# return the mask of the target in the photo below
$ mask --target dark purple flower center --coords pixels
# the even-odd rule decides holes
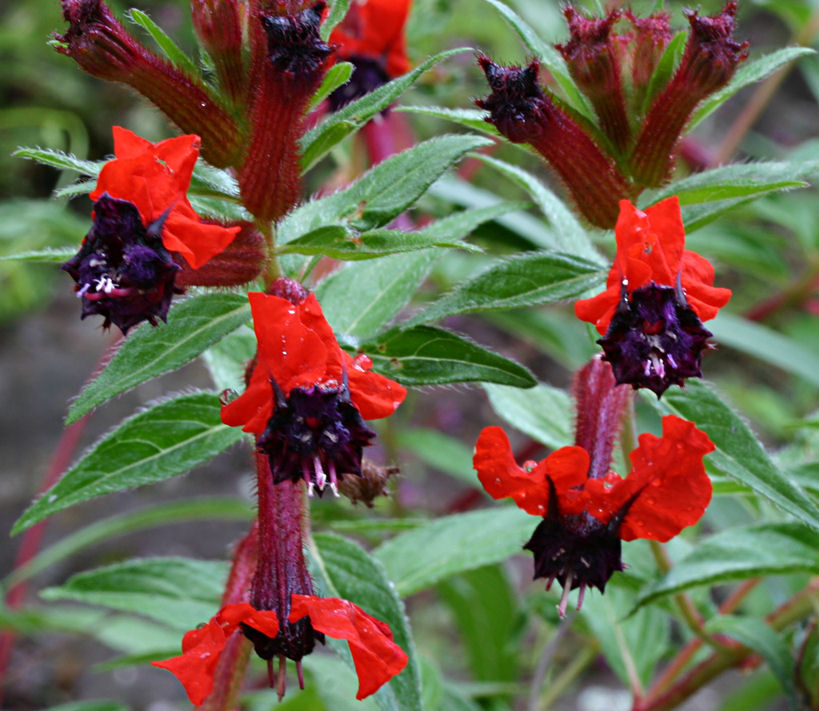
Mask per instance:
[[[261,658],[267,660],[283,656],[296,662],[312,652],[316,642],[325,643],[325,636],[312,627],[309,617],[305,617],[294,623],[288,622],[281,623],[278,635],[272,638],[242,622],[241,627],[246,637],[253,643],[256,654]]]
[[[647,387],[659,396],[673,384],[682,385],[686,377],[701,377],[702,351],[708,347],[707,341],[712,335],[703,325],[696,313],[688,306],[680,289],[651,282],[628,295],[624,288],[623,297],[604,337],[598,340],[605,353],[605,358],[611,365],[618,384],[629,383],[634,388]]]
[[[317,71],[332,52],[331,48],[321,39],[319,31],[324,3],[321,2],[292,16],[262,16],[262,22],[268,38],[268,58],[280,72],[297,79],[308,79]]]
[[[125,335],[130,328],[145,320],[156,326],[158,317],[165,321],[173,295],[182,291],[174,286],[174,280],[179,267],[162,244],[161,233],[164,216],[145,228],[137,209],[132,202],[113,198],[105,192],[94,205],[94,222],[78,253],[60,267],[74,279],[78,298],[82,300],[82,319],[94,313],[105,316],[104,329],[115,323]]]
[[[556,579],[561,584],[563,591],[558,609],[562,618],[565,613],[569,591],[579,587],[578,610],[581,606],[586,587],[593,586],[603,592],[608,581],[614,573],[625,569],[621,559],[621,542],[619,531],[622,513],[605,525],[587,513],[572,515],[561,515],[555,488],[551,480],[547,478],[550,489],[549,511],[524,547],[534,554],[534,578],[546,578],[548,591]]]
[[[338,495],[337,485],[346,473],[361,476],[362,450],[375,435],[364,422],[359,412],[350,399],[346,383],[340,387],[315,386],[308,388],[294,388],[285,398],[273,380],[276,401],[274,414],[257,443],[258,449],[268,455],[274,482],[305,480],[311,495],[316,488],[320,494],[328,483],[334,494]]]

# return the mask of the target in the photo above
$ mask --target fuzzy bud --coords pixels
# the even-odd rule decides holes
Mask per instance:
[[[194,286],[219,287],[238,286],[252,281],[258,277],[264,266],[266,258],[264,237],[248,222],[242,222],[240,231],[229,245],[224,250],[213,257],[198,269],[193,269],[182,259],[175,260],[182,265],[176,279],[177,286],[184,287]],[[208,220],[202,220],[207,224],[223,224]]]
[[[242,42],[242,9],[236,0],[191,0],[191,11],[193,26],[204,48],[212,59],[222,88],[234,103],[241,105],[246,98],[247,86],[247,72],[244,66]]]

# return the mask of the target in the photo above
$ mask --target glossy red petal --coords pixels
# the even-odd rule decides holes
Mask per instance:
[[[372,365],[370,358],[363,354],[353,358],[343,351],[344,364],[346,369],[352,401],[365,421],[390,416],[404,400],[407,393],[406,389],[398,383],[386,377],[371,371]]]
[[[621,297],[621,289],[615,268],[611,269],[609,281],[613,273],[615,283],[599,294],[591,298],[578,300],[574,306],[575,314],[579,319],[593,324],[601,335],[605,335],[609,325],[615,313]]]
[[[263,433],[274,410],[274,393],[268,375],[257,367],[254,372],[250,382],[243,394],[221,408],[221,419],[224,424],[235,427],[241,426],[245,432],[259,434]]]
[[[334,638],[348,641],[359,680],[357,699],[362,699],[377,691],[380,687],[404,669],[408,661],[407,655],[393,640],[392,632],[386,624],[372,617],[351,602],[337,598],[322,598],[294,594],[291,598],[291,611],[288,619],[292,623],[308,615],[311,624],[316,630]]]
[[[629,541],[638,538],[666,541],[675,536],[684,528],[698,522],[711,500],[712,486],[703,463],[703,457],[715,448],[709,437],[692,423],[670,414],[663,419],[663,436],[659,438],[647,433],[639,436],[639,445],[631,454],[632,471],[625,479],[617,481],[606,491],[602,485],[586,486],[590,498],[589,513],[603,520],[625,510],[620,533],[622,540]]]
[[[338,344],[331,327],[325,318],[319,302],[314,294],[309,294],[298,306],[301,320],[303,324],[320,338],[326,350],[325,359],[325,379],[341,382],[344,364],[344,357],[341,349]]]
[[[702,321],[713,319],[721,308],[727,304],[732,295],[731,289],[714,287],[714,268],[708,260],[694,252],[686,250],[683,255],[681,280],[686,299],[693,310]]]
[[[231,634],[242,622],[272,638],[278,636],[280,624],[277,615],[273,610],[257,610],[248,603],[227,604],[220,610],[215,619],[225,627],[226,634]]]
[[[232,243],[242,226],[225,227],[220,225],[202,223],[184,196],[166,218],[162,235],[163,246],[170,251],[180,253],[193,269],[198,269],[215,256],[224,250]]]
[[[473,465],[484,488],[494,499],[512,497],[520,508],[533,515],[543,516],[547,508],[549,499],[549,488],[545,478],[545,467],[542,463],[530,470],[520,467],[515,460],[508,437],[500,426],[492,426],[484,429],[479,436],[474,449]]]
[[[204,627],[187,632],[183,639],[183,654],[166,660],[152,662],[152,665],[169,671],[176,676],[185,689],[189,699],[195,705],[201,705],[212,692],[214,684],[214,675],[221,653],[225,646],[227,637],[221,625],[214,620]]]

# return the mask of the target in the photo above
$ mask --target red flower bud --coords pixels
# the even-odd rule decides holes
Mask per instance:
[[[699,102],[728,83],[733,76],[738,64],[747,58],[747,42],[740,43],[732,38],[737,7],[736,2],[728,2],[720,14],[712,17],[700,17],[693,10],[687,13],[691,31],[680,66],[666,89],[654,100],[634,149],[631,167],[634,178],[644,186],[653,187],[660,185],[669,175],[673,167],[673,151],[689,118]]]
[[[644,18],[636,17],[631,10],[626,10],[625,14],[633,27],[632,47],[630,52],[631,70],[634,97],[632,102],[634,107],[639,111],[649,84],[659,61],[673,36],[669,23],[670,13],[659,12]]]
[[[176,276],[176,285],[184,288],[192,286],[219,286],[223,287],[236,286],[248,283],[258,277],[264,266],[266,258],[264,238],[250,222],[239,223],[241,228],[232,242],[222,251],[210,259],[197,269],[194,269],[182,260],[175,260],[183,266]],[[203,224],[216,224],[227,226],[212,220],[203,220]]]
[[[627,147],[630,137],[630,129],[625,107],[624,95],[621,78],[621,70],[616,43],[621,40],[610,33],[622,13],[618,10],[612,10],[604,19],[594,18],[588,19],[579,14],[571,5],[563,9],[571,34],[570,42],[556,46],[565,59],[571,75],[579,87],[591,101],[598,116],[603,131],[620,152]]]
[[[87,72],[99,78],[127,84],[147,98],[168,116],[183,132],[200,135],[202,141],[202,156],[217,167],[233,166],[238,155],[241,139],[236,121],[225,109],[214,94],[196,77],[191,77],[151,52],[125,30],[102,0],[62,0],[63,13],[70,26],[64,35],[56,35],[57,51],[71,57]]]
[[[628,196],[628,184],[610,157],[606,156],[580,125],[554,103],[543,91],[537,81],[539,65],[536,60],[526,67],[501,67],[485,57],[479,57],[479,63],[485,72],[492,94],[475,104],[491,112],[486,120],[496,126],[503,135],[515,143],[529,143],[552,165],[567,186],[581,213],[594,225],[606,228],[614,227],[619,210],[618,201]]]
[[[248,74],[243,62],[242,29],[242,10],[237,0],[191,0],[191,10],[193,26],[204,48],[212,58],[221,87],[234,103],[242,104],[246,98]]]

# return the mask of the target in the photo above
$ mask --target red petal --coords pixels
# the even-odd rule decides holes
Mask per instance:
[[[577,301],[574,306],[575,314],[579,319],[593,324],[601,335],[605,335],[609,325],[615,313],[621,297],[621,289],[616,269],[612,268],[608,281],[614,275],[614,285],[610,286],[603,292],[593,297]]]
[[[291,611],[288,619],[292,623],[308,615],[311,625],[317,630],[334,638],[348,641],[359,680],[357,699],[362,699],[370,695],[404,669],[408,661],[406,653],[395,643],[390,629],[386,624],[372,617],[351,602],[337,598],[323,598],[293,594],[291,598]]]
[[[683,256],[681,281],[688,303],[702,321],[713,319],[721,308],[730,300],[732,293],[730,289],[713,287],[714,277],[714,268],[708,260],[694,252],[686,250]]]
[[[274,610],[257,610],[248,603],[227,604],[220,610],[215,619],[224,626],[228,635],[237,628],[241,622],[243,623],[274,639],[279,633],[279,620]]]
[[[638,538],[666,541],[675,536],[684,528],[698,522],[711,500],[712,486],[703,464],[703,457],[715,448],[709,437],[692,423],[670,414],[663,419],[663,436],[659,438],[647,433],[639,436],[639,446],[631,453],[632,471],[627,478],[616,483],[608,491],[604,491],[602,484],[587,485],[586,489],[592,501],[588,512],[604,521],[628,505],[620,531],[621,539],[628,541]]]
[[[249,385],[243,394],[231,402],[223,406],[221,410],[221,419],[224,424],[235,427],[242,426],[244,431],[249,433],[262,434],[266,428],[268,421],[272,417],[274,409],[274,394],[268,375],[257,367],[254,372]]]
[[[223,629],[217,622],[213,620],[203,628],[189,631],[183,639],[183,654],[166,660],[152,662],[153,666],[165,669],[173,673],[184,687],[191,702],[195,705],[201,705],[212,692],[214,684],[214,675],[221,653],[225,646],[227,638]]]
[[[407,392],[405,388],[393,380],[371,371],[372,361],[365,355],[361,354],[354,359],[343,351],[343,356],[352,400],[364,420],[378,419],[391,415],[405,399]]]

